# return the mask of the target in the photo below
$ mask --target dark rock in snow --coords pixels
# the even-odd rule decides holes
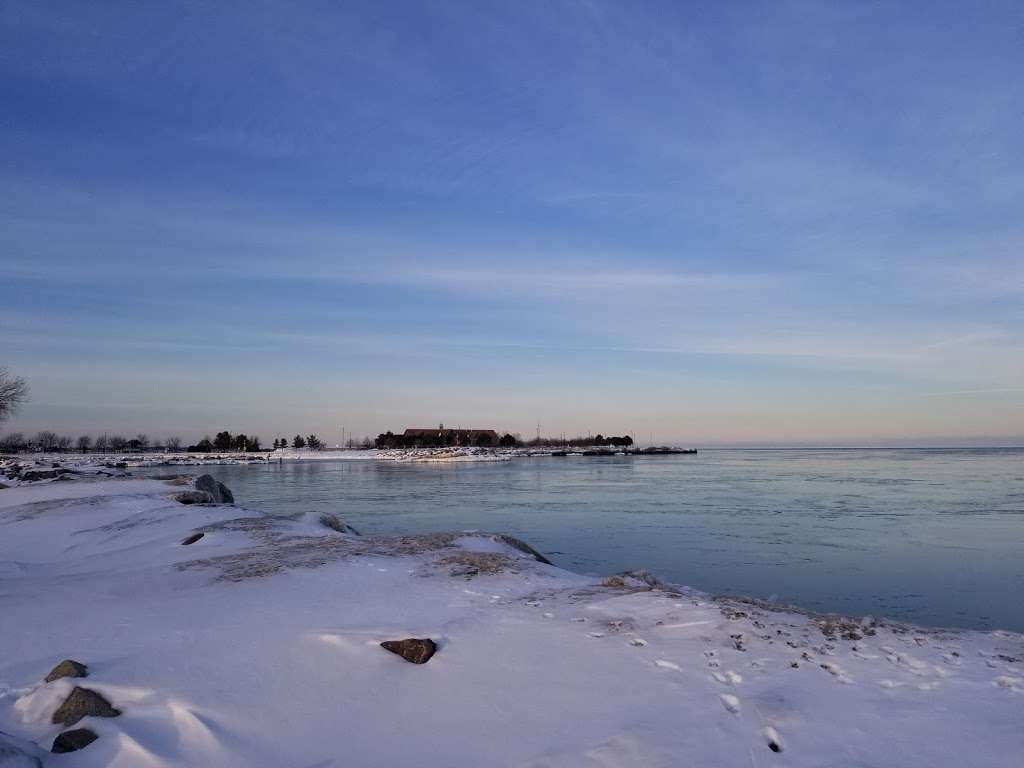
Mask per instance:
[[[202,532],[197,532],[189,536],[182,540],[181,545],[187,546],[192,544],[198,541],[203,538],[205,534]]]
[[[55,469],[38,469],[34,470],[27,470],[22,475],[22,480],[29,482],[56,478],[61,473]]]
[[[45,682],[50,682],[64,677],[83,678],[88,676],[87,666],[71,659],[65,659],[58,663],[48,674],[45,678]]]
[[[214,498],[208,491],[190,490],[175,494],[174,499],[180,503],[189,505],[196,504],[210,504],[215,503]]]
[[[113,707],[102,695],[95,691],[76,686],[54,714],[52,718],[52,723],[73,726],[83,718],[88,716],[99,717],[115,717],[121,714],[120,710]]]
[[[219,504],[223,503],[227,504],[234,503],[234,498],[232,492],[224,485],[208,474],[204,474],[195,480],[195,488],[200,491],[207,491],[213,498],[215,503]]]
[[[0,483],[0,489],[6,489],[11,487],[3,483]]]
[[[424,664],[436,653],[436,644],[430,639],[420,639],[410,638],[396,641],[385,641],[381,643],[381,647],[400,656],[407,661],[416,664]]]
[[[79,750],[89,745],[98,738],[97,734],[86,728],[63,731],[55,739],[52,746],[51,752],[56,753],[65,753]]]
[[[320,523],[326,527],[344,534],[361,535],[353,527],[343,522],[337,515],[331,514],[322,514],[319,519]]]
[[[514,537],[504,534],[499,534],[497,538],[509,546],[533,557],[539,562],[550,565],[554,564],[553,563],[529,545],[522,541]]]

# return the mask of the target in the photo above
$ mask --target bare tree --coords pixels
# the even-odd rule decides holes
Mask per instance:
[[[77,450],[82,453],[87,453],[90,451],[92,440],[88,435],[83,435],[78,438],[76,444]]]
[[[181,438],[174,436],[176,437],[168,437],[166,440],[166,446],[168,451],[173,452],[179,452],[181,449]]]
[[[95,440],[94,447],[97,452],[102,453],[107,451],[109,442],[107,435],[105,434],[98,436]]]
[[[29,390],[27,383],[23,378],[11,376],[5,367],[0,367],[0,421],[4,421],[18,409],[28,398]]]
[[[59,452],[67,452],[70,448],[72,444],[72,439],[67,436],[58,436],[56,443],[56,447]]]
[[[57,434],[51,431],[41,431],[35,436],[34,441],[38,449],[44,452],[54,452],[57,448],[59,438]]]
[[[15,432],[0,438],[0,452],[5,453],[18,453],[24,451],[27,446],[27,442],[23,433]]]

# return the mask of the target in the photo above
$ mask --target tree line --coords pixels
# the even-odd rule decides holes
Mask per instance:
[[[629,448],[634,442],[631,436],[627,435],[619,436],[604,436],[599,433],[593,436],[578,436],[573,438],[559,437],[545,437],[533,438],[524,444],[529,447],[604,447],[608,446]]]
[[[43,452],[48,453],[109,453],[182,452],[183,444],[181,438],[174,436],[163,439],[151,439],[147,434],[141,433],[129,438],[121,435],[104,433],[95,437],[84,435],[74,438],[46,430],[27,436],[21,432],[13,432],[0,437],[0,453],[13,453]],[[209,436],[183,449],[188,452],[257,452],[263,450],[259,437],[242,434],[233,435],[228,431],[220,431],[212,440]]]
[[[9,433],[0,438],[0,451],[7,453],[28,452],[40,451],[45,452],[74,452],[82,453],[169,451],[181,451],[181,439],[177,437],[169,437],[163,440],[151,440],[147,434],[138,434],[131,438],[120,435],[103,434],[96,437],[85,435],[74,438],[45,430],[32,435],[16,432]]]
[[[325,445],[315,434],[311,434],[305,437],[296,434],[290,443],[285,437],[274,441],[274,449],[286,449],[290,447],[297,450],[307,448],[315,451],[324,449]]]

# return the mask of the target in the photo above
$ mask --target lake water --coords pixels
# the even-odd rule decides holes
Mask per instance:
[[[756,596],[821,611],[886,616],[931,625],[1024,631],[1024,449],[914,450],[857,450],[706,450],[695,456],[519,459],[510,462],[444,464],[365,461],[291,462],[266,466],[206,468],[232,488],[238,502],[252,508],[278,512],[309,511],[337,513],[363,533],[394,534],[474,529],[509,533],[530,543],[559,565],[580,572],[604,574],[643,567],[666,580],[714,593]]]

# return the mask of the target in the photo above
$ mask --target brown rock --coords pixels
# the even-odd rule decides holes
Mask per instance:
[[[102,695],[95,691],[76,686],[54,714],[52,718],[52,723],[73,726],[83,718],[88,716],[101,717],[115,717],[120,715],[121,711],[113,707]]]
[[[214,497],[209,492],[198,490],[190,490],[175,494],[174,499],[180,503],[188,505],[197,504],[210,504],[215,503]]]
[[[88,669],[85,665],[70,659],[65,659],[56,665],[48,674],[45,679],[45,682],[50,682],[64,677],[83,678],[88,676]]]
[[[400,656],[407,661],[416,664],[425,664],[436,652],[436,644],[430,639],[420,639],[410,638],[408,639],[381,642],[381,647]]]
[[[97,734],[88,729],[82,728],[62,732],[54,740],[51,750],[52,753],[65,753],[79,750],[89,745],[98,738]]]

